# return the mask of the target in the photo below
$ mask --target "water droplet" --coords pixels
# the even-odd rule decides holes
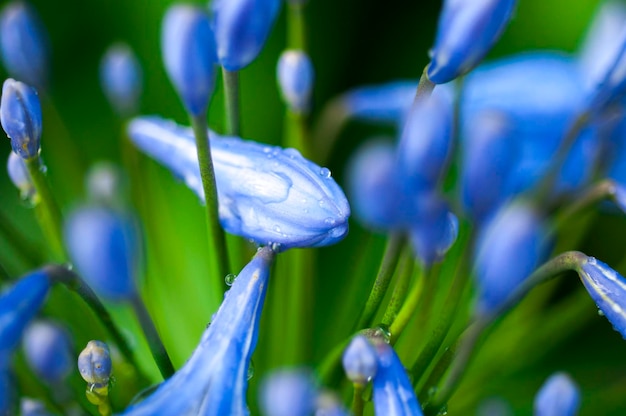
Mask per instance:
[[[322,207],[326,204],[325,203],[324,199],[320,199],[318,202],[319,206]]]
[[[225,281],[226,285],[230,287],[235,281],[237,277],[237,275],[230,273],[225,276]]]
[[[249,380],[253,378],[255,370],[255,366],[253,361],[251,359],[247,370],[247,380]]]
[[[270,246],[272,250],[273,251],[277,253],[281,251],[281,244],[279,243],[271,243]]]
[[[587,259],[588,264],[595,265],[597,264],[597,261],[595,257],[588,257],[588,261]]]
[[[308,208],[304,208],[303,211],[306,215],[309,211]]]
[[[437,415],[438,416],[446,416],[448,413],[447,409],[447,405],[444,405],[440,410]]]
[[[324,221],[325,224],[331,226],[335,225],[336,221],[334,218],[327,217]]]
[[[601,316],[605,316],[604,312],[602,310],[598,309],[598,315]]]
[[[208,322],[206,325],[205,329],[207,329],[211,326],[211,322]]]
[[[263,152],[266,153],[266,154],[271,152],[272,148],[268,146],[267,146],[263,148]]]
[[[380,337],[388,344],[390,343],[391,335],[392,335],[390,331],[388,326],[383,324],[379,324],[376,328],[376,335]]]
[[[330,178],[331,176],[331,171],[327,168],[321,168],[319,173],[320,175],[321,176],[325,178]]]
[[[281,231],[281,229],[279,225],[274,225],[273,230],[274,231],[277,233],[280,233]]]

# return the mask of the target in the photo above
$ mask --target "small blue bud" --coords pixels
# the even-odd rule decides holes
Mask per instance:
[[[422,411],[414,392],[413,388],[402,363],[392,347],[381,340],[375,343],[378,362],[378,369],[373,380],[373,397],[375,412],[376,415],[397,416],[422,416]]]
[[[580,404],[580,392],[578,387],[568,374],[562,373],[556,373],[547,379],[535,397],[534,406],[534,416],[577,416]]]
[[[469,213],[473,219],[479,223],[483,223],[511,196],[512,192],[509,182],[509,177],[516,160],[518,143],[512,135],[512,129],[511,122],[506,115],[496,111],[487,111],[471,120],[466,133],[470,136],[465,138],[461,177],[462,199],[465,211]]]
[[[187,111],[194,116],[202,115],[206,112],[210,98],[214,90],[216,57],[215,52],[215,41],[208,14],[201,8],[189,5],[174,5],[168,9],[163,21],[161,44],[165,68]]]
[[[443,94],[434,93],[430,96],[418,99],[412,108],[397,149],[399,173],[407,190],[414,192],[434,190],[445,172],[452,144],[452,102]]]
[[[31,87],[21,82],[10,79],[6,79],[3,85],[2,94],[0,105],[0,121],[4,130],[11,141],[11,145],[14,152],[24,159],[30,159],[38,156],[40,148],[40,141],[42,130],[42,114],[39,99],[35,90]]]
[[[20,341],[24,330],[33,317],[36,315],[46,299],[50,286],[50,281],[48,276],[42,271],[35,271],[23,277],[6,291],[0,295],[0,370],[7,364],[11,354]]]
[[[275,254],[268,246],[258,250],[255,256],[239,274],[214,317],[204,333],[199,344],[187,362],[172,377],[161,384],[156,391],[141,402],[127,409],[124,414],[133,416],[162,414],[167,415],[200,414],[206,416],[235,415],[247,415],[246,394],[248,383],[248,367],[257,342],[259,324],[268,282],[270,268]]]
[[[109,162],[98,162],[92,167],[88,171],[85,183],[88,199],[92,203],[116,207],[123,207],[125,203],[124,198],[127,189],[126,178],[122,169],[118,166]]]
[[[88,284],[99,296],[114,301],[128,300],[136,295],[136,285],[135,281],[138,264],[139,251],[137,231],[131,217],[103,207],[83,207],[73,212],[67,219],[64,228],[65,241],[70,257],[78,270]]]
[[[233,137],[222,137],[210,132],[210,143],[218,194],[220,222],[227,232],[251,239],[260,244],[277,244],[282,249],[297,247],[315,247],[333,244],[341,240],[347,233],[350,208],[343,192],[331,176],[330,171],[303,158],[297,150],[270,146]],[[157,118],[136,118],[129,124],[128,131],[130,137],[138,147],[173,171],[202,199],[203,194],[194,138],[191,131]]]
[[[260,388],[259,402],[264,415],[269,416],[310,416],[314,409],[317,390],[315,381],[310,373],[305,370],[293,369],[287,370],[275,371],[265,378]]]
[[[48,39],[43,27],[34,9],[22,1],[13,1],[4,7],[0,15],[0,50],[5,67],[12,77],[43,90],[48,83],[49,58]]]
[[[475,273],[478,289],[478,297],[475,309],[476,315],[488,315],[495,312],[524,279],[529,276],[544,258],[547,253],[547,229],[538,213],[530,206],[524,203],[512,203],[503,207],[500,211],[481,231],[479,236],[475,261]]]
[[[458,219],[449,209],[447,204],[436,192],[418,195],[415,205],[414,219],[410,227],[410,238],[416,257],[420,259],[421,263],[426,266],[431,266],[433,263],[440,262],[456,240],[458,235]]]
[[[109,347],[104,342],[96,340],[91,340],[81,352],[78,358],[77,364],[81,377],[90,385],[94,387],[104,387],[108,385],[112,370],[112,364],[110,356]]]
[[[338,98],[341,106],[347,114],[349,118],[380,123],[389,123],[400,127],[404,122],[407,114],[415,97],[418,83],[415,81],[396,81],[390,83],[361,87],[352,90],[345,93]]]
[[[438,25],[436,40],[432,52],[432,60],[428,68],[428,78],[436,84],[446,83],[472,70],[484,57],[499,38],[511,18],[516,4],[516,0],[487,0],[483,1],[445,0],[443,6]]]
[[[342,357],[342,361],[344,369],[348,378],[351,382],[364,385],[372,379],[376,373],[377,369],[377,358],[375,349],[367,338],[362,335],[356,335],[345,349]]]
[[[213,25],[217,47],[217,55],[220,63],[227,71],[238,71],[250,64],[259,54],[267,39],[271,29],[280,9],[281,0],[214,0],[211,5],[213,16]]]
[[[604,263],[590,256],[585,263],[580,266],[579,273],[582,282],[599,309],[611,323],[616,331],[620,333],[626,340],[626,281],[621,275]]]
[[[310,109],[310,102],[314,79],[314,69],[311,61],[309,57],[305,52],[298,50],[287,50],[281,54],[278,62],[277,71],[277,77],[283,98],[292,112],[299,114],[308,113]]]
[[[136,113],[139,107],[139,100],[141,95],[142,83],[142,71],[138,60],[132,49],[126,44],[122,43],[118,43],[113,45],[107,50],[102,59],[100,66],[100,75],[102,88],[113,109],[123,116],[128,116]]]
[[[68,332],[56,323],[49,321],[36,321],[26,329],[22,343],[26,360],[30,367],[38,377],[51,384],[57,382],[62,382],[65,377],[69,374],[73,367],[73,355],[71,342]]]
[[[11,152],[7,162],[7,169],[9,178],[20,192],[22,198],[26,199],[35,193],[35,190],[31,179],[23,159],[14,152]]]
[[[53,413],[49,412],[46,408],[44,403],[39,400],[25,397],[22,397],[20,401],[20,416],[53,416]]]

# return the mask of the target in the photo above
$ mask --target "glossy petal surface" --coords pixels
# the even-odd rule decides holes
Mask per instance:
[[[6,79],[3,85],[2,94],[0,105],[0,122],[8,137],[10,138],[13,151],[24,159],[28,159],[36,157],[39,153],[42,128],[42,117],[41,108],[38,96],[35,89],[21,82],[10,79]]]

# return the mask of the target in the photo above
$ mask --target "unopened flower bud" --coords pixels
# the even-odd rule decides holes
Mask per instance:
[[[112,370],[112,364],[108,347],[103,341],[91,340],[79,355],[77,364],[81,376],[86,382],[95,387],[103,387],[108,384]]]
[[[123,116],[129,116],[136,112],[139,106],[139,99],[141,94],[142,82],[142,74],[140,64],[132,50],[128,45],[122,43],[118,43],[113,45],[107,50],[102,59],[100,70],[100,75],[102,88],[113,109]]]
[[[580,392],[578,387],[568,374],[562,373],[557,373],[548,378],[535,397],[534,406],[534,416],[577,416],[580,403]]]
[[[8,79],[3,83],[2,95],[0,105],[0,121],[4,130],[11,141],[11,145],[14,152],[24,159],[31,159],[38,156],[40,148],[40,142],[42,130],[42,114],[39,99],[35,90],[31,87],[21,82],[12,79]]]
[[[343,353],[342,361],[344,369],[349,380],[355,383],[363,385],[369,382],[375,376],[377,369],[377,364],[376,351],[368,339],[362,335],[357,335],[352,340]]]
[[[310,108],[311,93],[313,88],[314,74],[313,66],[309,57],[305,52],[298,50],[287,50],[281,55],[278,62],[277,71],[277,76],[283,98],[292,112],[299,114],[308,112]]]

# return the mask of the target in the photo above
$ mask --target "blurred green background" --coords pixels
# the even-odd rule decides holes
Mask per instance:
[[[158,114],[185,124],[188,119],[163,69],[159,50],[161,17],[172,1],[96,0],[32,0],[50,35],[52,50],[52,78],[49,99],[44,100],[43,156],[48,165],[50,181],[66,213],[84,198],[83,175],[87,167],[102,159],[122,163],[121,123],[109,107],[99,86],[98,69],[101,55],[113,41],[127,41],[136,52],[144,68],[143,114]],[[541,328],[541,321],[534,318],[538,328],[521,333],[511,329],[516,319],[524,320],[523,311],[503,322],[449,407],[451,414],[474,414],[477,404],[488,397],[503,397],[521,414],[529,414],[534,393],[553,370],[569,371],[583,389],[582,414],[624,414],[626,410],[626,344],[596,312],[591,300],[581,295],[582,289],[571,277],[554,283],[559,288],[532,296],[553,296],[554,313],[564,313],[559,307],[564,300],[583,311],[586,321],[567,336],[558,336],[559,328]],[[428,50],[432,46],[440,1],[399,1],[382,3],[372,0],[311,0],[307,8],[308,44],[316,71],[313,120],[330,98],[352,87],[400,79],[417,79],[428,60]],[[204,214],[194,195],[153,162],[141,158],[138,164],[141,180],[131,176],[133,193],[143,195],[142,220],[147,231],[147,270],[143,290],[176,366],[185,361],[220,300],[222,295],[208,292],[204,272]],[[515,18],[488,58],[534,49],[576,50],[599,0],[521,0]],[[351,298],[353,288],[341,278],[354,270],[375,270],[377,258],[369,259],[369,264],[357,264],[356,252],[365,239],[380,251],[384,238],[367,234],[354,222],[350,236],[338,246],[319,250],[313,354],[315,362],[338,340],[327,334],[331,326],[350,328],[345,316],[333,316],[327,311]],[[275,83],[275,64],[287,41],[284,9],[261,56],[241,74],[242,131],[244,137],[278,145],[282,134],[284,111]],[[583,243],[584,250],[617,267],[624,256],[626,221],[620,217],[608,214],[587,216],[571,226],[591,224]],[[22,204],[5,174],[0,174],[0,210],[16,228],[22,230],[36,246],[43,243],[31,211]],[[350,124],[341,136],[341,144],[328,163],[335,177],[342,182],[343,165],[353,149],[373,132],[369,126]],[[4,241],[0,241],[0,262],[13,277],[26,272],[29,264]],[[209,120],[212,129],[223,132],[222,89],[219,83],[210,109]],[[7,156],[10,150],[8,139],[0,143],[0,155]],[[266,340],[261,332],[260,345],[270,345],[281,340]],[[366,291],[373,272],[369,271],[361,288]],[[75,143],[76,152],[68,150],[67,141]],[[543,342],[533,341],[534,331]]]

